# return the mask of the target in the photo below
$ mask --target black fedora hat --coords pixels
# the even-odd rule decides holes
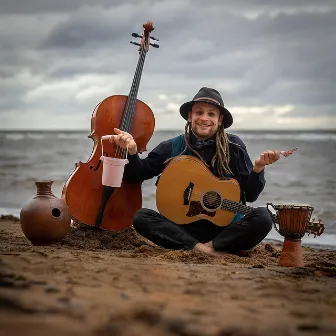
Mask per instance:
[[[199,102],[205,102],[217,106],[220,110],[224,117],[223,120],[223,125],[225,129],[231,126],[233,122],[233,118],[231,114],[224,106],[222,98],[220,94],[217,90],[210,88],[202,87],[194,97],[192,101],[189,101],[181,105],[180,109],[180,113],[182,117],[186,120],[188,120],[188,112],[191,111],[192,105]]]

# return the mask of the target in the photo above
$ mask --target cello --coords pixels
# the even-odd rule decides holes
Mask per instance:
[[[150,39],[159,40],[149,35],[154,29],[152,22],[143,23],[143,36],[133,33],[132,36],[141,38],[141,43],[129,42],[139,46],[139,57],[129,95],[115,95],[107,97],[97,105],[92,114],[91,121],[91,132],[89,136],[95,143],[90,157],[86,163],[80,162],[75,164],[75,169],[63,186],[62,198],[67,204],[74,222],[101,229],[110,230],[120,230],[131,225],[135,213],[142,205],[142,198],[141,183],[128,183],[123,180],[121,186],[117,188],[102,185],[102,166],[101,156],[123,158],[126,154],[124,149],[107,141],[103,146],[104,151],[102,154],[102,136],[112,134],[115,127],[131,134],[136,142],[139,152],[146,151],[146,146],[154,131],[155,119],[152,111],[148,105],[137,99],[137,95],[146,56],[150,45],[156,48],[160,47],[154,43],[150,43]]]

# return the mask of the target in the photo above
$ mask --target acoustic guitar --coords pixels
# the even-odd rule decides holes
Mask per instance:
[[[160,213],[167,218],[177,224],[187,224],[201,219],[205,219],[219,226],[225,226],[229,225],[237,212],[245,215],[252,211],[254,208],[240,203],[240,187],[237,180],[230,178],[224,180],[214,176],[208,167],[199,159],[193,156],[186,155],[182,155],[174,158],[165,168],[157,183],[156,202],[157,208]],[[308,223],[307,232],[316,235],[320,235],[323,231],[323,224],[314,221]],[[273,213],[272,218],[274,222],[278,222],[278,216]]]
[[[229,224],[237,213],[246,214],[250,212],[253,208],[239,203],[240,197],[240,187],[238,181],[232,178],[226,180],[222,180],[214,176],[208,167],[199,159],[193,156],[185,155],[181,155],[173,159],[164,170],[158,182],[156,196],[156,204],[160,213],[167,218],[177,224],[187,224],[202,219],[206,219],[219,226],[225,226]]]

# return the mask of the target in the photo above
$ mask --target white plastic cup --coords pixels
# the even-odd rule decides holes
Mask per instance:
[[[125,166],[128,162],[128,160],[126,159],[114,158],[103,156],[99,157],[103,162],[103,166],[102,183],[103,185],[113,187],[120,187],[122,182],[124,171]]]

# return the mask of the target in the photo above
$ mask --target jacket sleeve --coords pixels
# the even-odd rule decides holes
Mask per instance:
[[[132,155],[128,155],[129,163],[125,167],[124,178],[126,182],[132,183],[141,182],[145,180],[150,179],[161,174],[165,166],[164,163],[167,159],[171,157],[172,144],[170,139],[161,143],[150,152],[146,158],[142,159],[138,153]]]
[[[239,155],[238,160],[238,168],[241,178],[241,187],[245,193],[247,203],[248,202],[255,202],[264,188],[266,183],[264,171],[263,169],[260,173],[253,172],[253,164],[247,152],[246,146],[242,140],[238,136],[234,136],[234,138],[230,140],[239,146],[241,150],[238,150]]]

